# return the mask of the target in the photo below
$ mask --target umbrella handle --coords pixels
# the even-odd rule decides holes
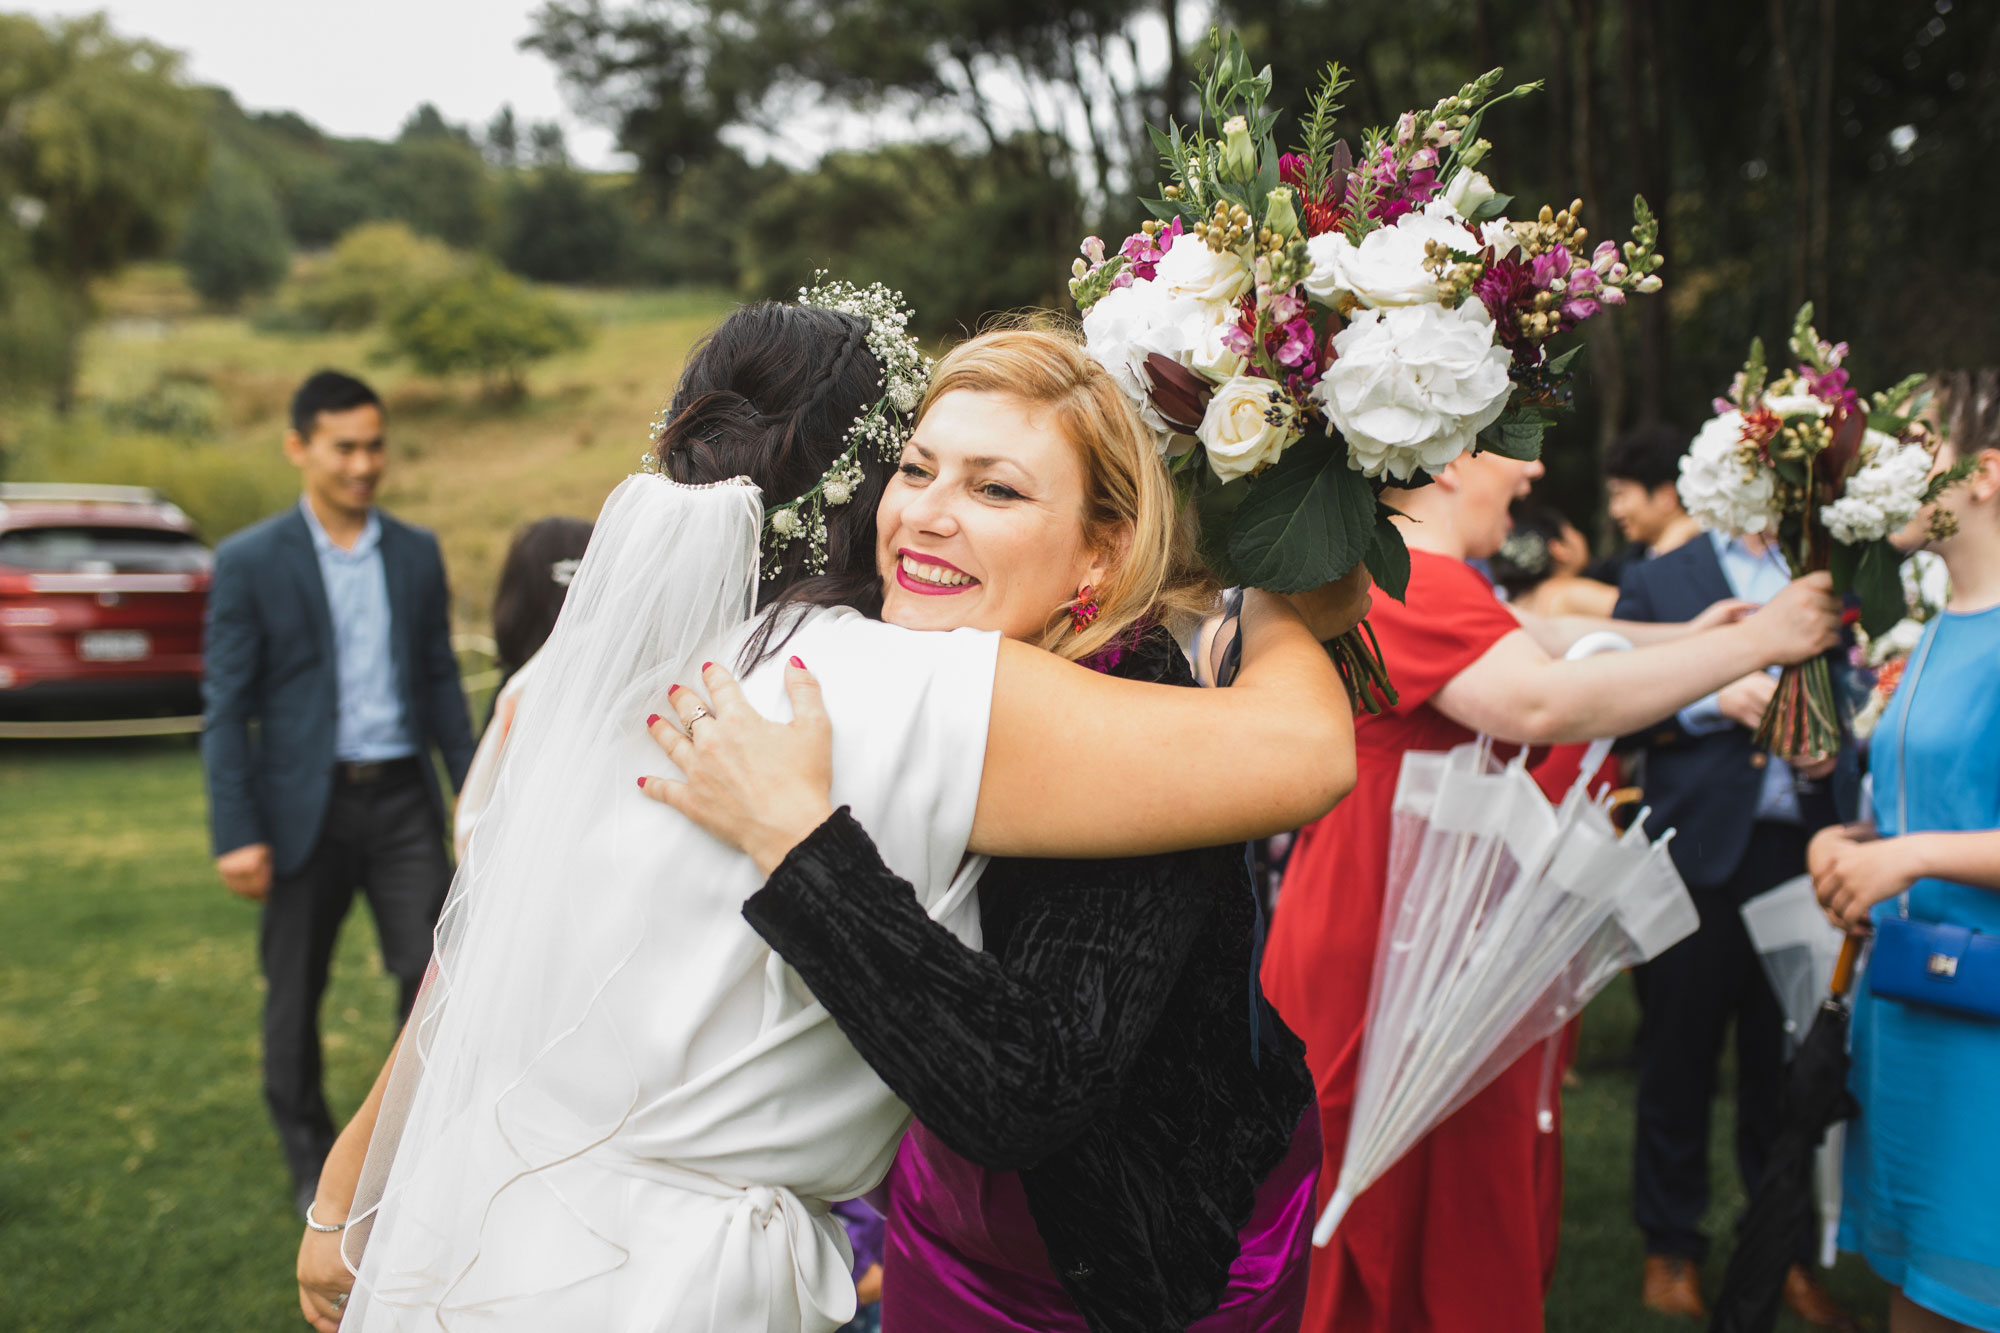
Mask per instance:
[[[1844,997],[1852,987],[1862,941],[1861,937],[1850,934],[1844,938],[1833,974],[1830,990],[1834,998]]]

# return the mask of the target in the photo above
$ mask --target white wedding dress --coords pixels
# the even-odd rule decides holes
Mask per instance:
[[[635,777],[674,771],[642,726],[672,682],[695,683],[703,659],[733,664],[750,633],[762,509],[748,484],[696,488],[642,475],[612,493],[515,721],[488,809],[478,822],[439,927],[436,963],[384,1104],[345,1245],[358,1279],[342,1325],[346,1333],[412,1329],[712,1333],[825,1333],[855,1311],[846,1236],[827,1203],[866,1192],[884,1177],[909,1114],[853,1051],[826,1013],[739,914],[763,879],[752,863],[636,789]],[[851,806],[893,869],[910,881],[935,919],[976,945],[978,858],[965,855],[984,754],[998,635],[976,632],[912,634],[843,610],[818,610],[742,687],[765,716],[789,717],[780,664],[797,653],[816,674],[835,727],[833,801]]]

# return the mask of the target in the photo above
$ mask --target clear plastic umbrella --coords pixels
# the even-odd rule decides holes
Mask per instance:
[[[1435,1126],[1470,1099],[1537,1042],[1550,1038],[1621,969],[1655,955],[1696,928],[1696,912],[1661,840],[1648,841],[1640,818],[1622,835],[1611,821],[1606,800],[1587,789],[1610,744],[1593,744],[1575,784],[1561,802],[1551,806],[1519,759],[1499,764],[1484,739],[1443,754],[1415,752],[1405,755],[1395,798],[1386,896],[1349,1135],[1335,1194],[1314,1232],[1315,1245],[1326,1245],[1354,1199]],[[1630,646],[1613,634],[1572,648],[1572,656]]]
[[[1802,875],[1787,881],[1742,905],[1742,918],[1784,1015],[1788,1053],[1794,1051],[1811,1024],[1829,988],[1845,934],[1828,921],[1814,894],[1810,877]],[[1842,1195],[1841,1168],[1845,1134],[1844,1125],[1834,1124],[1816,1154],[1815,1179],[1821,1223],[1819,1258],[1822,1266],[1832,1267],[1837,1256],[1837,1237]]]

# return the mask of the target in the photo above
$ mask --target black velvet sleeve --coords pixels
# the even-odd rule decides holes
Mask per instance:
[[[1154,856],[1130,861],[1011,861],[1010,870],[1035,874],[1035,886],[1010,884],[996,953],[969,948],[924,913],[910,885],[887,869],[865,831],[843,808],[796,848],[743,908],[747,920],[804,980],[877,1074],[947,1146],[972,1161],[996,1170],[1028,1169],[1071,1142],[1111,1103],[1151,1032],[1196,937],[1208,905],[1197,876],[1175,873],[1179,858]]]

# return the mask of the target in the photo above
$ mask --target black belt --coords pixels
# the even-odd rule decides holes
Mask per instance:
[[[336,784],[349,786],[367,786],[398,778],[416,776],[418,772],[416,756],[407,756],[390,760],[366,762],[337,762],[334,771]]]

